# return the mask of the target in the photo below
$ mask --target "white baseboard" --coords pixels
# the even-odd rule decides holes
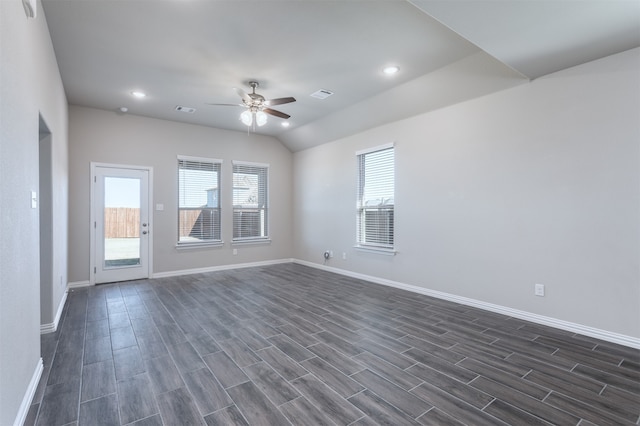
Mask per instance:
[[[31,405],[37,389],[43,370],[43,362],[42,358],[39,358],[34,372],[28,387],[23,398],[22,402],[17,415],[13,424],[15,426],[22,426],[24,423],[28,414],[29,409]]]
[[[85,287],[92,286],[91,282],[87,280],[85,281],[69,282],[67,287],[68,289],[75,288]]]
[[[53,323],[41,324],[40,329],[40,334],[45,334],[57,331],[60,319],[61,318],[69,290],[65,291],[61,300],[58,307],[55,318]]]
[[[633,348],[640,349],[640,339],[630,336],[553,318],[494,304],[421,287],[367,275],[293,258],[293,262],[303,265],[336,273],[343,275],[413,292],[493,312],[568,331],[584,335]]]
[[[236,264],[231,264],[207,267],[170,271],[164,272],[152,273],[149,278],[152,279],[172,277],[186,275],[219,271],[225,270],[264,266],[293,262],[293,259],[288,258],[286,259],[281,259],[266,261],[255,262]],[[91,282],[87,280],[86,281],[68,282],[68,289],[92,286]]]
[[[219,271],[252,267],[266,266],[293,262],[293,259],[280,259],[276,260],[264,261],[238,264],[231,264],[200,268],[162,272],[152,274],[152,279],[178,276]]]

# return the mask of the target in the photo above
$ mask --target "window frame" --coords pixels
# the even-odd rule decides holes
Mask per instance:
[[[381,254],[396,255],[395,208],[395,143],[388,143],[362,150],[356,152],[357,176],[356,221],[356,243],[354,247],[359,250],[367,251]],[[391,166],[392,180],[390,184],[392,192],[391,200],[391,204],[380,204],[377,206],[367,206],[364,199],[366,184],[362,181],[365,175],[364,164],[367,155],[387,150],[392,150],[392,162]],[[386,233],[382,227],[374,232],[374,235],[384,236],[384,234],[389,234],[391,243],[378,242],[374,241],[366,241],[366,237],[372,233],[366,230],[367,221],[365,220],[366,212],[387,212],[386,216],[391,216],[390,225],[387,217]]]
[[[222,173],[223,159],[178,155],[177,158],[177,217],[177,230],[176,234],[177,238],[176,248],[190,248],[208,246],[220,246],[224,244],[222,237],[223,213],[223,209],[221,201],[222,179]],[[204,239],[192,241],[181,240],[181,210],[194,210],[197,208],[189,207],[181,207],[181,201],[182,189],[181,170],[186,168],[181,166],[183,162],[188,162],[206,164],[213,166],[213,172],[217,173],[217,207],[208,207],[205,209],[217,213],[219,225],[217,231],[219,238]]]
[[[266,163],[251,162],[234,160],[232,162],[232,195],[231,199],[232,209],[232,227],[231,244],[239,244],[266,243],[271,242],[270,235],[270,205],[269,201],[270,189],[270,164]],[[260,177],[258,183],[258,197],[260,197],[260,192],[264,191],[264,202],[262,207],[238,207],[235,203],[236,194],[235,177],[236,173],[240,173],[240,171],[235,171],[237,167],[250,169],[253,168],[262,170],[265,182],[261,185]],[[236,223],[237,213],[248,211],[252,212],[258,210],[263,212],[263,216],[260,222],[260,235],[241,236],[237,238],[236,233],[238,224]],[[262,190],[261,186],[265,186]]]

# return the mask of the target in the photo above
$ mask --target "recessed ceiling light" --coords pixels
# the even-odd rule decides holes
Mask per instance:
[[[131,93],[134,97],[138,98],[142,98],[146,97],[146,94],[144,92],[138,91],[132,91]]]
[[[282,127],[285,127],[286,128],[290,126],[290,123],[286,121],[284,121],[281,123]]]
[[[384,68],[383,69],[383,73],[388,75],[392,75],[398,72],[400,68],[397,66],[388,66]]]

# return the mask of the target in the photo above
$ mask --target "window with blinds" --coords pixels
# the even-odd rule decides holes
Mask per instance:
[[[268,239],[268,165],[242,162],[233,162],[233,241]]]
[[[358,171],[357,228],[357,245],[364,247],[392,250],[394,246],[394,145],[386,145],[357,153]]]
[[[221,160],[193,158],[187,157],[178,157],[178,241],[179,245],[210,243],[221,243],[220,179]]]

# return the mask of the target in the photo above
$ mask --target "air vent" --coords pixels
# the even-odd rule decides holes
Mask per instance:
[[[333,95],[333,92],[323,89],[321,89],[311,94],[310,96],[319,99],[325,99],[330,96]]]
[[[195,108],[182,106],[178,105],[175,109],[176,111],[189,113],[193,113],[197,110]]]

